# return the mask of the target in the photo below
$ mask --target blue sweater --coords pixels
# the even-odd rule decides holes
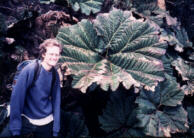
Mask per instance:
[[[60,104],[61,100],[60,99],[61,95],[60,86],[60,82],[58,73],[56,73],[56,80],[52,91],[51,91],[52,79],[52,72],[50,72],[46,71],[41,65],[41,68],[39,76],[38,76],[34,86],[28,91],[27,90],[27,89],[32,83],[34,77],[35,67],[35,63],[33,63],[28,65],[23,69],[18,77],[18,79],[12,93],[10,107],[11,107],[10,116],[10,131],[11,131],[13,135],[19,135],[21,130],[22,125],[21,118],[21,114],[24,114],[30,118],[35,119],[40,119],[45,117],[51,114],[53,114],[54,121],[53,126],[53,136],[57,136],[60,128]],[[52,92],[51,94],[50,91]]]

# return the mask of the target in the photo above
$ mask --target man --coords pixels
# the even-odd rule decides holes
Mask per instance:
[[[12,93],[10,107],[10,121],[9,128],[13,136],[24,135],[28,134],[33,133],[34,137],[40,138],[41,136],[46,138],[58,135],[60,128],[60,101],[61,103],[60,96],[60,82],[58,73],[55,71],[56,75],[55,82],[52,88],[53,73],[54,67],[57,63],[59,59],[62,48],[61,44],[55,39],[46,39],[40,46],[40,54],[42,59],[40,62],[41,67],[40,72],[32,87],[29,86],[32,84],[33,78],[35,74],[35,63],[31,63],[24,68],[20,74],[17,81]]]

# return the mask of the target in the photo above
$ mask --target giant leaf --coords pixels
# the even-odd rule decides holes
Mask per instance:
[[[120,82],[128,89],[133,85],[138,86],[145,86],[146,89],[153,90],[159,81],[163,81],[163,66],[162,62],[160,58],[165,52],[166,43],[158,40],[160,40],[160,36],[158,31],[152,27],[149,23],[140,20],[136,20],[129,11],[124,11],[113,9],[110,13],[97,16],[97,19],[93,21],[93,23],[87,20],[83,20],[77,24],[70,27],[65,27],[59,30],[57,37],[64,45],[63,50],[61,61],[67,64],[73,75],[74,73],[73,87],[81,89],[82,92],[85,92],[88,86],[95,82],[100,85],[104,90],[108,90],[109,86],[114,92],[118,87]]]
[[[181,58],[178,58],[178,59],[172,62],[172,66],[174,66],[178,73],[179,74],[181,75],[182,79],[182,80],[187,82],[187,85],[185,85],[181,88],[184,90],[185,94],[189,94],[193,95],[194,93],[194,64],[190,62],[185,61]]]
[[[107,132],[110,136],[141,136],[141,134],[135,126],[135,125],[137,122],[135,110],[134,111],[135,107],[134,100],[135,102],[135,96],[133,95],[129,95],[128,93],[121,91],[117,91],[113,93],[112,93],[108,102],[105,109],[104,108],[103,113],[100,117],[99,115],[99,121],[101,125],[101,128]]]
[[[140,95],[136,100],[137,105],[138,103],[138,110],[137,117],[140,121],[141,122],[137,125],[144,128],[144,132],[146,135],[163,137],[164,136],[170,137],[171,135],[170,133],[182,132],[186,132],[186,131],[188,127],[187,117],[187,113],[181,105],[181,101],[182,101],[184,97],[184,93],[183,92],[177,84],[175,79],[166,74],[165,73],[166,79],[166,80],[156,87],[156,91],[154,92],[153,93],[145,90],[140,91]]]

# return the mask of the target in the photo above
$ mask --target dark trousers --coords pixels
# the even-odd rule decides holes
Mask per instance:
[[[20,137],[24,138],[26,137],[33,138],[31,137],[36,138],[51,138],[52,136],[53,120],[51,123],[41,126],[37,126],[30,123],[29,120],[24,117],[22,117],[22,126],[21,133]],[[9,129],[9,122],[8,125],[5,127],[0,135],[0,138],[2,138],[13,137]]]

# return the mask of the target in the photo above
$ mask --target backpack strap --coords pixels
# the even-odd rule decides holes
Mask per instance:
[[[36,64],[35,67],[34,76],[32,84],[30,85],[28,89],[32,88],[35,84],[35,82],[37,79],[39,75],[41,70],[41,66],[38,60],[39,59],[36,59],[35,64]],[[52,79],[51,90],[49,91],[52,91],[53,90],[56,79],[56,70],[53,66],[52,71]]]
[[[37,58],[35,61],[35,67],[33,80],[29,88],[31,88],[35,85],[35,81],[36,81],[40,73],[41,67],[40,63],[39,62]]]
[[[52,81],[51,88],[51,92],[52,94],[52,90],[53,90],[56,79],[56,70],[53,66],[52,71]]]

